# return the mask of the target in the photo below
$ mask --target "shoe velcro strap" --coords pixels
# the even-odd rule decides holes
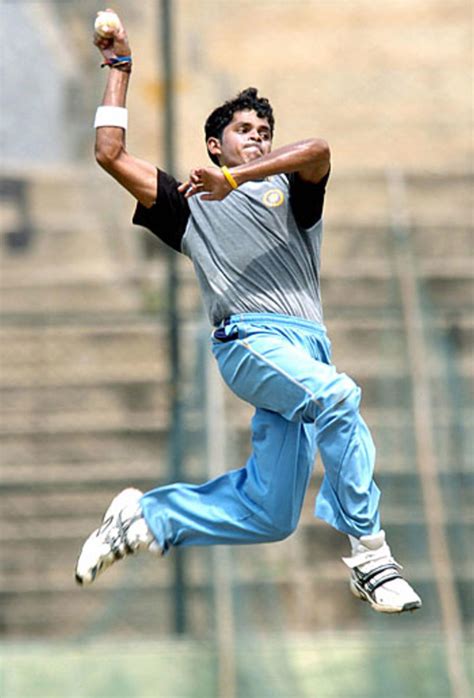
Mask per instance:
[[[368,582],[364,587],[368,593],[372,593],[378,588],[387,582],[389,582],[398,579],[402,579],[402,576],[396,571],[391,574],[387,574],[371,582]]]
[[[375,568],[364,574],[356,569],[357,579],[363,586],[380,573],[384,572],[388,570],[395,570],[399,577],[401,576],[398,572],[399,567],[395,561],[379,566]]]
[[[351,569],[354,569],[369,562],[374,562],[391,559],[389,551],[385,545],[383,548],[377,550],[360,553],[347,557],[342,558],[343,562]]]
[[[402,575],[398,572],[397,567],[393,564],[388,564],[379,567],[364,575],[357,574],[357,582],[369,593],[373,593],[378,588],[387,582],[398,579],[402,579]]]

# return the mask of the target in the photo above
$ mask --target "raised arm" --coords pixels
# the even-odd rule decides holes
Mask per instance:
[[[139,201],[146,207],[151,207],[157,198],[157,171],[154,165],[133,156],[126,151],[125,127],[105,124],[96,127],[95,154],[98,164],[113,177]],[[109,67],[106,86],[101,106],[126,108],[126,100],[132,65],[131,60],[131,47],[123,24],[120,20],[118,28],[111,28],[106,37],[94,32],[94,43],[101,53],[104,61]],[[114,122],[116,113],[102,110],[100,122]]]
[[[330,167],[330,151],[327,142],[322,139],[313,138],[296,142],[292,144],[280,147],[261,157],[246,164],[240,165],[230,170],[238,185],[248,181],[278,174],[297,172],[304,181],[315,183],[319,182],[328,172]]]
[[[208,200],[221,200],[232,191],[232,181],[237,186],[251,180],[261,179],[272,175],[281,174],[297,173],[302,180],[309,183],[318,183],[328,174],[330,167],[330,151],[327,142],[316,138],[299,141],[276,149],[269,153],[244,164],[227,169],[227,177],[223,174],[222,170],[214,167],[197,168],[191,172],[189,180],[181,185],[180,189],[188,197],[205,192],[201,199]]]

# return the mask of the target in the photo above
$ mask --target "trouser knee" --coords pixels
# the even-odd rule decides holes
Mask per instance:
[[[316,424],[323,417],[333,417],[336,415],[344,416],[348,418],[357,414],[359,409],[361,396],[361,391],[359,387],[350,377],[343,373],[339,374],[335,373],[332,377],[316,394],[315,397],[308,401],[304,413],[304,420],[316,420]]]
[[[300,512],[290,506],[287,511],[277,510],[271,511],[267,508],[263,508],[256,512],[252,518],[252,526],[259,539],[259,542],[266,543],[282,541],[290,536],[297,528]]]
[[[344,374],[341,374],[341,378],[340,393],[338,397],[330,407],[330,409],[341,410],[345,413],[358,414],[361,398],[361,389],[351,378]]]
[[[288,525],[284,524],[276,525],[271,528],[269,528],[265,535],[265,539],[264,542],[276,542],[284,540],[293,534],[298,524],[288,523]]]

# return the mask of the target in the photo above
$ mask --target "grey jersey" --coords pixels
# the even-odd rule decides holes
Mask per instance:
[[[203,301],[211,323],[216,326],[232,314],[265,312],[285,314],[322,323],[322,313],[319,276],[322,227],[321,211],[326,177],[321,185],[301,184],[299,189],[292,192],[290,176],[280,174],[264,180],[248,182],[233,191],[222,201],[202,201],[198,195],[190,198],[185,204],[173,193],[168,193],[166,206],[161,197],[165,196],[169,183],[160,173],[158,202],[151,210],[138,205],[134,222],[147,227],[173,247],[178,248],[192,260],[202,293]],[[295,207],[301,208],[301,186],[313,192],[319,187],[321,201],[316,213],[305,222],[305,215],[295,216]],[[179,224],[183,230],[178,242],[171,234]]]
[[[248,182],[229,194],[223,201],[207,202],[196,196],[189,200],[191,214],[182,242],[182,251],[192,259],[202,292],[204,304],[211,322],[215,325],[231,314],[258,312],[272,312],[300,317],[322,323],[319,276],[322,221],[318,222],[307,231],[298,227],[290,205],[288,177],[280,174],[267,180]]]

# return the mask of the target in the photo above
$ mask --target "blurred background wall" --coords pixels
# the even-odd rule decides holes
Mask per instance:
[[[322,466],[318,461],[299,530],[288,541],[258,548],[176,550],[166,561],[133,559],[113,569],[90,590],[76,588],[72,574],[78,550],[114,494],[129,483],[145,490],[179,477],[199,483],[224,467],[239,467],[249,454],[248,421],[253,412],[223,388],[208,357],[208,334],[190,264],[179,257],[171,267],[168,251],[145,231],[131,227],[134,202],[94,164],[92,120],[106,80],[90,35],[99,2],[3,0],[1,7],[0,141],[1,145],[0,212],[1,571],[0,618],[2,661],[0,692],[8,698],[61,697],[327,698],[410,697],[468,698],[473,632],[472,492],[473,281],[472,272],[472,35],[468,1],[396,0],[375,4],[366,0],[202,0],[172,0],[170,40],[174,62],[175,176],[184,177],[190,167],[207,162],[203,134],[204,119],[217,104],[252,84],[271,100],[276,112],[276,146],[315,134],[330,141],[333,165],[326,203],[323,284],[326,319],[338,367],[353,376],[364,390],[363,413],[374,432],[378,453],[377,479],[383,490],[382,516],[392,546],[425,601],[422,611],[400,617],[379,616],[350,596],[341,556],[348,552],[345,538],[312,517]],[[114,4],[127,26],[135,59],[129,98],[128,150],[159,165],[165,161],[165,80],[161,41],[164,3],[157,0],[121,1]],[[176,379],[176,348],[170,326],[179,331],[179,373]]]

